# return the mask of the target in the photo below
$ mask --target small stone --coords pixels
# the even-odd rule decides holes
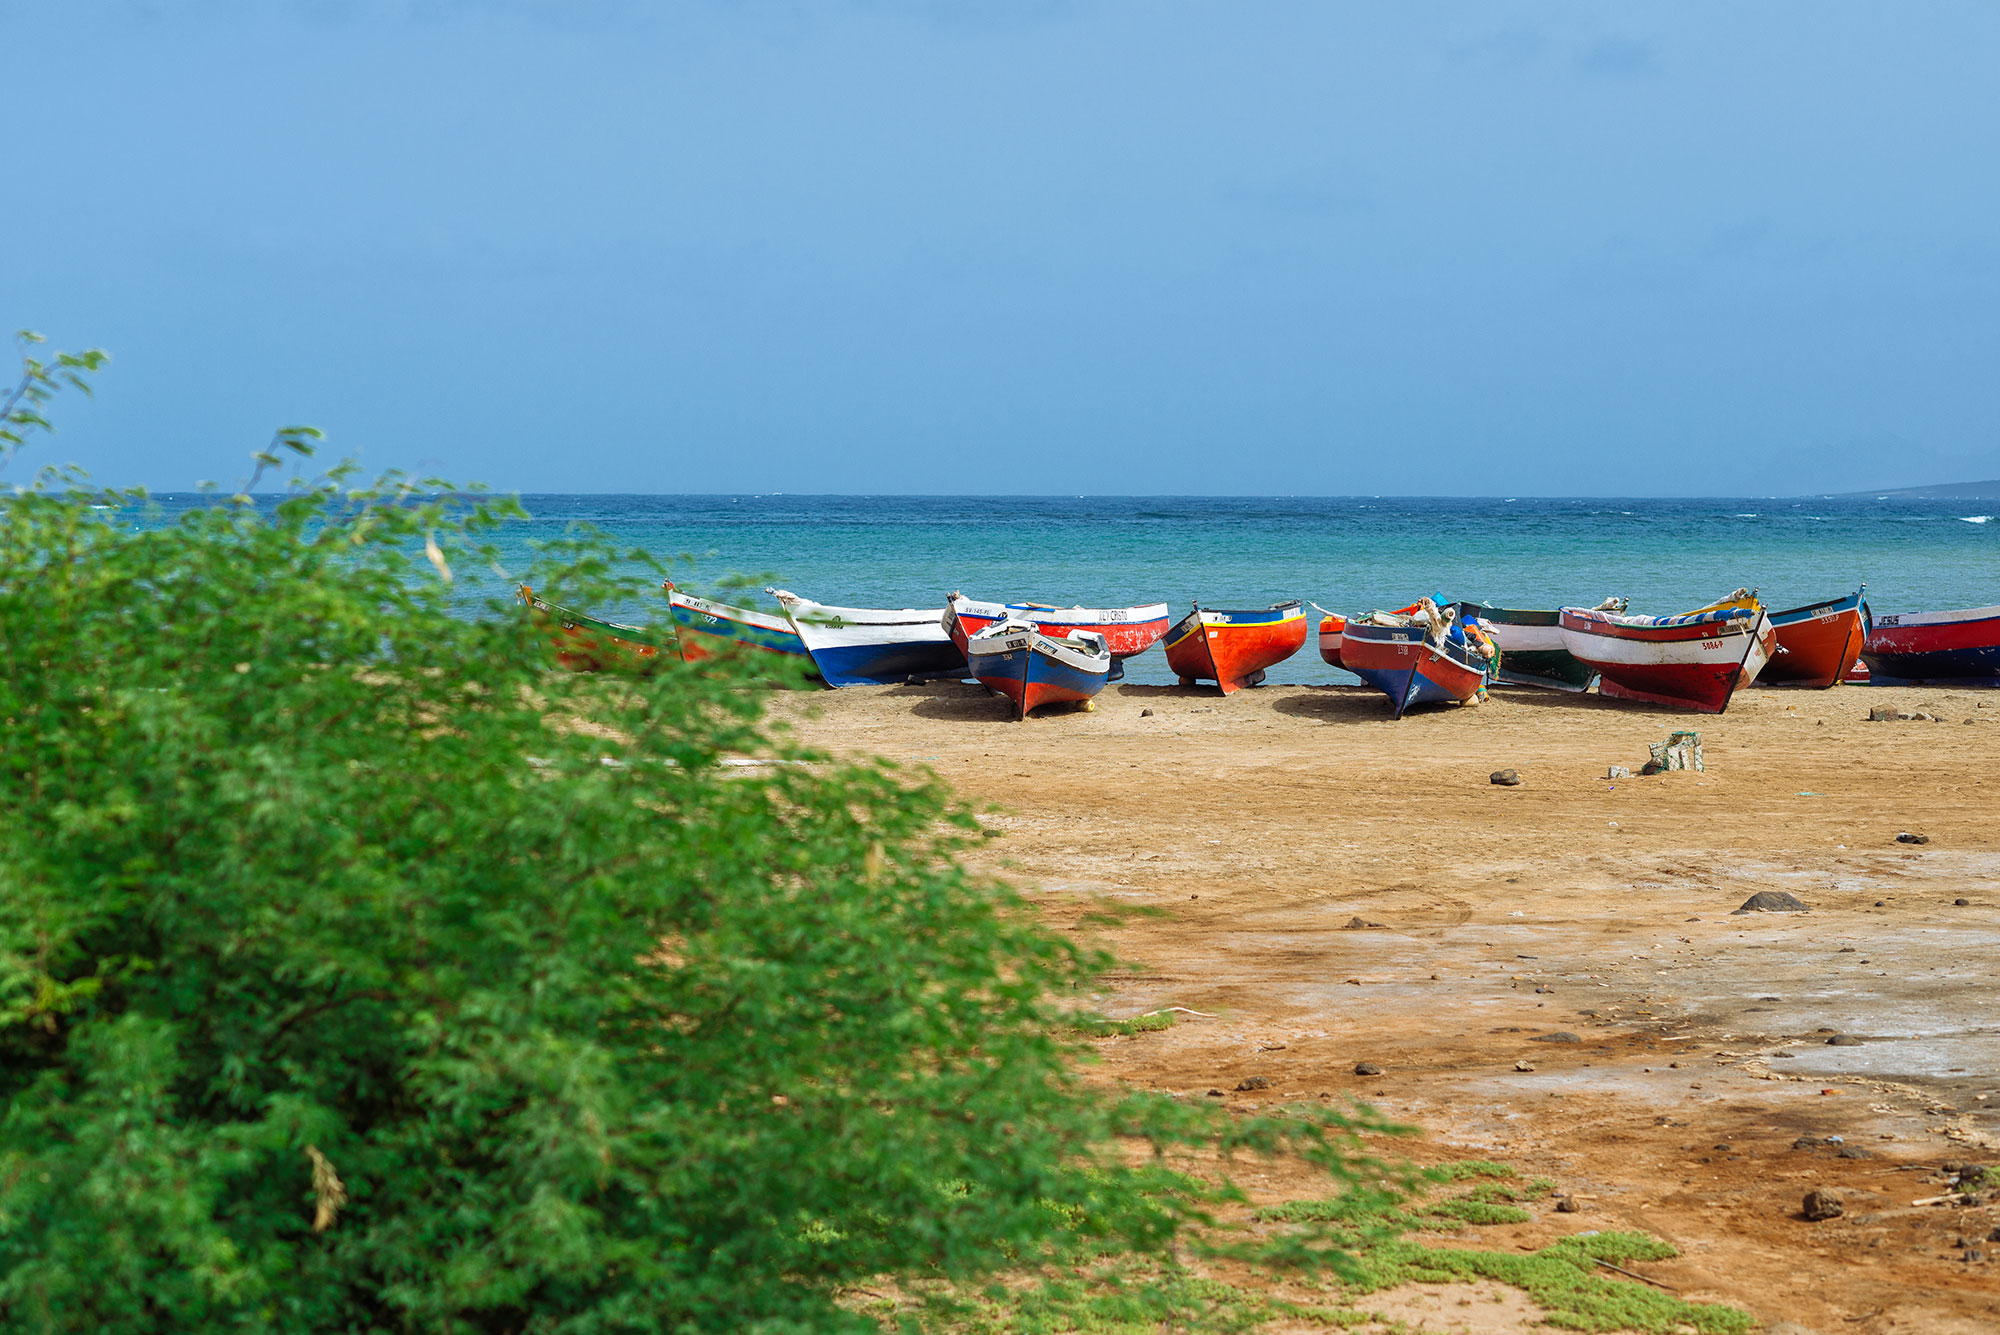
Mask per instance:
[[[1153,711],[1149,708],[1142,708],[1139,716],[1143,718],[1153,716]]]
[[[1809,907],[1787,891],[1759,891],[1749,897],[1731,916],[1755,912],[1810,912]]]
[[[1579,1202],[1572,1196],[1568,1194],[1558,1194],[1555,1199],[1555,1210],[1560,1213],[1578,1213],[1582,1208]]]
[[[1383,1069],[1376,1063],[1364,1061],[1356,1064],[1353,1070],[1357,1076],[1378,1076],[1383,1074]]]
[[[1820,1221],[1838,1217],[1844,1213],[1844,1200],[1839,1192],[1829,1188],[1815,1188],[1805,1193],[1802,1204],[1803,1213],[1808,1220]]]
[[[1343,926],[1342,930],[1364,930],[1367,926],[1366,922],[1358,915],[1350,918],[1349,922]]]
[[[1964,1260],[1969,1263],[1982,1261],[1985,1259],[1982,1251],[1977,1248],[1968,1248],[1964,1255]]]
[[[1873,1152],[1858,1146],[1846,1146],[1839,1150],[1838,1157],[1847,1160],[1864,1160],[1876,1157]]]
[[[1954,906],[1969,906],[1971,902],[1968,898],[1961,897],[1954,900]]]
[[[1866,721],[1893,721],[1897,716],[1894,710],[1884,707],[1870,708]]]
[[[1607,768],[1606,778],[1612,780],[1626,779],[1632,777],[1632,773],[1630,769],[1624,766],[1612,765]]]
[[[1895,842],[1914,845],[1928,844],[1930,841],[1927,835],[1905,831],[1898,834],[1895,838]]]
[[[1215,1088],[1211,1088],[1207,1093],[1206,1097],[1217,1098],[1221,1098],[1226,1097],[1223,1090]]]
[[[2000,1227],[1996,1227],[1991,1230],[1987,1236],[1986,1241],[1996,1243],[2000,1243]]]
[[[1879,900],[1874,902],[1873,907],[1886,907],[1886,901]]]
[[[1533,1036],[1530,1041],[1535,1041],[1549,1043],[1581,1043],[1579,1035],[1564,1031],[1558,1031],[1546,1034]]]
[[[1816,1148],[1820,1142],[1816,1137],[1809,1135],[1803,1135],[1795,1139],[1791,1146],[1795,1150],[1803,1150]]]
[[[1524,1059],[1515,1062],[1514,1069],[1518,1072],[1534,1072],[1536,1068],[1529,1062]]]
[[[1516,770],[1510,769],[1495,770],[1490,776],[1490,784],[1505,786],[1517,786],[1522,782]]]
[[[1865,1045],[1863,1039],[1850,1035],[1840,1034],[1826,1040],[1826,1045],[1846,1047]]]
[[[1264,1076],[1250,1076],[1242,1081],[1235,1087],[1238,1092],[1243,1092],[1270,1089],[1270,1081]]]
[[[1726,1152],[1733,1150],[1733,1145],[1725,1142],[1715,1144],[1712,1148],[1717,1151]]]

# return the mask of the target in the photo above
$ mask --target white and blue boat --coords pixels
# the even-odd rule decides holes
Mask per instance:
[[[965,675],[966,658],[941,624],[944,609],[869,609],[824,605],[774,587],[765,591],[782,605],[791,624],[825,682],[833,687],[863,684],[899,684],[913,679]]]
[[[1091,631],[1074,631],[1060,638],[1044,634],[1034,622],[1009,617],[968,637],[966,655],[971,674],[987,687],[1013,702],[1017,721],[1043,704],[1071,702],[1088,706],[1092,698],[1104,689],[1114,658],[1104,635]]]

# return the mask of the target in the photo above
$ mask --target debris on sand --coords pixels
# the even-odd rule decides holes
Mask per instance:
[[[1364,1061],[1356,1064],[1353,1070],[1357,1076],[1378,1076],[1383,1074],[1383,1068],[1376,1063]]]
[[[1905,844],[1920,845],[1929,843],[1930,841],[1927,835],[1905,831],[1897,834],[1894,841]]]
[[[1524,1059],[1515,1061],[1514,1070],[1518,1072],[1534,1072],[1536,1069],[1533,1064]]]
[[[1384,929],[1385,923],[1367,921],[1357,915],[1350,918],[1349,922],[1340,929],[1352,931],[1374,929]]]
[[[1605,777],[1610,780],[1626,779],[1632,777],[1632,771],[1625,766],[1613,765],[1608,767]]]
[[[1235,1088],[1237,1092],[1245,1092],[1269,1089],[1271,1082],[1264,1076],[1250,1076],[1240,1082]]]
[[[1820,1221],[1838,1217],[1844,1213],[1844,1200],[1839,1192],[1829,1188],[1814,1188],[1805,1193],[1802,1204],[1803,1213],[1808,1220]]]
[[[1777,891],[1760,891],[1748,898],[1738,909],[1733,911],[1732,916],[1754,912],[1810,912],[1809,907],[1789,892]]]
[[[1830,1046],[1837,1046],[1848,1047],[1864,1045],[1864,1039],[1850,1035],[1838,1034],[1826,1040],[1826,1044]]]
[[[1510,768],[1494,771],[1490,776],[1490,784],[1502,786],[1518,786],[1522,782],[1517,772]]]
[[[1671,770],[1705,770],[1701,734],[1694,730],[1677,730],[1670,733],[1664,742],[1649,744],[1651,758],[1640,770],[1640,774],[1654,774]]]
[[[1533,1036],[1530,1041],[1550,1043],[1581,1043],[1581,1038],[1576,1034],[1564,1031],[1556,1031],[1551,1033]]]

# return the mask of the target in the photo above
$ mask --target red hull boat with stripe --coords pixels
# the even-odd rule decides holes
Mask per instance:
[[[1714,713],[1723,713],[1735,690],[1754,681],[1775,647],[1775,634],[1762,607],[1730,607],[1672,617],[1626,616],[1577,608],[1561,609],[1563,640],[1568,653],[1600,673],[1599,692],[1605,696]]]
[[[1816,689],[1827,689],[1846,678],[1858,660],[1869,633],[1870,619],[1864,585],[1853,594],[1826,602],[1770,614],[1778,648],[1758,678],[1760,684],[1796,685]]]
[[[1119,608],[1062,608],[1036,603],[1003,604],[974,601],[955,591],[948,600],[941,623],[963,653],[969,636],[1011,618],[1032,623],[1049,636],[1059,638],[1081,631],[1103,636],[1115,661],[1144,652],[1163,637],[1168,629],[1168,609],[1165,603]]]
[[[1165,651],[1169,665],[1179,676],[1183,687],[1204,679],[1215,681],[1225,695],[1262,681],[1266,669],[1294,655],[1304,645],[1308,623],[1301,602],[1293,601],[1260,611],[1222,611],[1201,609],[1198,605],[1168,634]]]
[[[1968,610],[1886,616],[1875,620],[1862,654],[1875,685],[1948,682],[1953,685],[2000,687],[2000,605]]]
[[[1346,625],[1346,617],[1330,612],[1314,603],[1314,608],[1323,614],[1318,626],[1318,646],[1321,659],[1334,668],[1346,668],[1342,658],[1341,641]],[[1401,615],[1411,615],[1418,609],[1419,603],[1397,610]]]

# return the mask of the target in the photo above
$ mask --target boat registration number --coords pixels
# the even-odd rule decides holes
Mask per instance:
[[[1716,650],[1722,648],[1722,641],[1718,640],[1704,640],[1701,647],[1706,650]]]

